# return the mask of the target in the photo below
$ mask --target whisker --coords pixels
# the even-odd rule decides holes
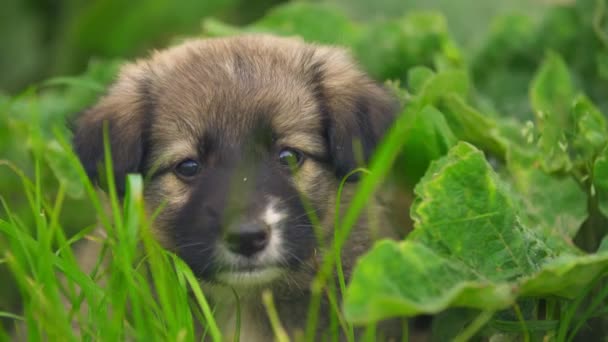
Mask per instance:
[[[308,212],[299,215],[295,217],[290,217],[291,220],[297,220],[303,217],[309,217],[309,212]],[[318,217],[319,211],[320,210],[314,210],[315,215]]]
[[[289,257],[291,257],[295,259],[301,266],[305,268],[305,270],[316,272],[316,269],[311,265],[307,263],[295,254],[293,252],[287,251],[284,253]],[[283,258],[282,262],[280,263],[282,266],[289,267],[289,264],[287,258]]]

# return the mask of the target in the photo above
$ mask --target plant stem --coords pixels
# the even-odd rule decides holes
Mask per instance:
[[[459,335],[454,338],[453,342],[464,342],[469,340],[489,321],[493,316],[495,311],[491,310],[487,310],[480,313],[471,324],[466,327]]]
[[[277,342],[289,342],[289,338],[286,332],[282,326],[279,319],[278,314],[274,305],[272,294],[270,291],[267,290],[263,292],[262,297],[264,305],[268,314],[272,329],[276,338]]]
[[[520,308],[518,304],[516,302],[514,305],[514,310],[519,321],[522,327],[522,329],[524,336],[524,342],[530,342],[530,333]]]

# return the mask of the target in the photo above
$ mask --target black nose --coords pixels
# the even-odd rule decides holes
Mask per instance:
[[[268,244],[269,232],[267,227],[261,224],[255,223],[246,223],[244,224],[240,224],[232,225],[225,234],[224,239],[228,247],[232,252],[249,257],[263,250],[266,246]]]

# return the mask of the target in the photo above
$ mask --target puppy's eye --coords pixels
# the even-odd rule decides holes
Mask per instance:
[[[304,158],[301,152],[291,148],[283,148],[279,153],[279,161],[282,165],[290,167],[299,167],[302,162]]]
[[[183,161],[176,165],[175,170],[176,173],[180,176],[184,178],[190,178],[194,176],[199,172],[200,166],[198,162],[191,159],[188,159]]]

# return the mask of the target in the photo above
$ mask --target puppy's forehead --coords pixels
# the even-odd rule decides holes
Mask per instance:
[[[279,44],[261,39],[241,39],[228,43],[224,40],[206,40],[188,44],[177,50],[155,56],[148,66],[152,69],[150,83],[151,93],[155,98],[154,118],[151,132],[171,140],[183,135],[200,136],[210,132],[220,132],[224,138],[236,141],[246,136],[253,128],[266,125],[274,131],[284,135],[320,132],[322,124],[322,112],[316,97],[318,72],[314,59],[315,47],[292,40],[280,39]]]

